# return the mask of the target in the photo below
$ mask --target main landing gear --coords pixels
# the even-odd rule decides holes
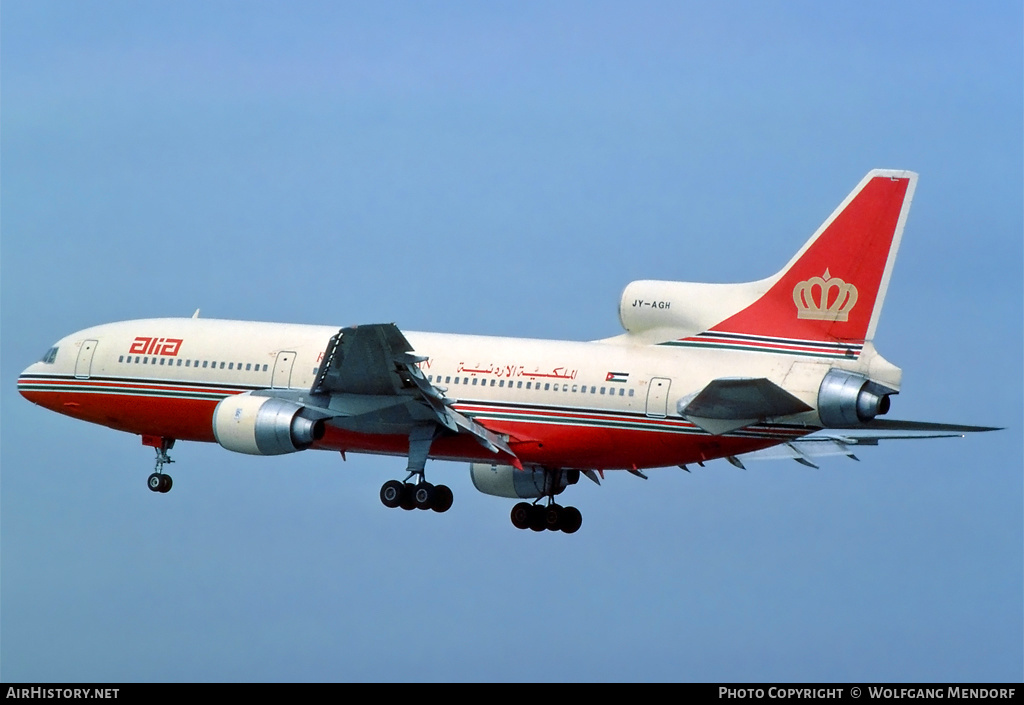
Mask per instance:
[[[524,530],[529,529],[538,532],[546,530],[553,531],[561,531],[568,534],[574,533],[582,526],[582,516],[579,510],[572,506],[564,507],[551,500],[547,505],[520,502],[514,506],[511,512],[511,521],[516,528]]]
[[[147,484],[150,490],[154,492],[165,493],[169,492],[173,483],[171,476],[163,473],[163,466],[174,462],[169,455],[169,451],[174,445],[175,439],[159,437],[143,436],[143,444],[154,447],[156,455],[155,471],[149,476]]]
[[[438,431],[435,426],[416,426],[411,430],[409,438],[409,454],[408,475],[405,482],[394,480],[388,481],[381,487],[380,498],[383,504],[389,508],[401,507],[406,510],[419,509],[427,510],[431,509],[439,513],[447,511],[453,504],[453,493],[446,485],[433,485],[425,481],[425,463],[428,456],[430,446]],[[419,479],[414,483],[409,481],[414,477]]]
[[[431,509],[436,512],[442,513],[448,510],[453,504],[453,493],[446,485],[433,485],[425,481],[421,473],[418,483],[404,482],[393,480],[386,482],[382,487],[380,493],[381,502],[387,507],[391,508],[400,507],[406,510],[419,509],[426,510]]]

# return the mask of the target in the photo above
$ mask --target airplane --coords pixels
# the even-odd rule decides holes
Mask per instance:
[[[618,308],[624,334],[590,343],[402,331],[393,323],[339,327],[208,319],[198,317],[136,320],[89,327],[61,339],[19,376],[18,389],[26,399],[52,411],[140,436],[157,454],[148,489],[161,494],[170,491],[173,479],[164,470],[176,441],[216,442],[228,450],[253,455],[278,455],[311,449],[406,456],[406,478],[384,482],[379,495],[384,506],[445,512],[453,505],[451,489],[426,482],[427,459],[468,462],[473,485],[483,493],[519,500],[510,513],[515,528],[573,533],[583,524],[580,510],[556,503],[555,498],[583,476],[599,484],[606,471],[622,470],[644,479],[651,468],[698,466],[720,457],[742,468],[741,458],[785,457],[815,468],[818,455],[854,455],[852,447],[888,439],[956,436],[994,428],[882,419],[901,386],[901,370],[877,353],[872,343],[918,178],[910,171],[871,170],[783,269],[766,279],[737,285],[635,280],[624,289]]]

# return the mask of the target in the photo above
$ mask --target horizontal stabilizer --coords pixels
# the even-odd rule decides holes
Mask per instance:
[[[810,406],[766,378],[724,378],[714,380],[690,400],[680,402],[680,415],[710,433],[718,435],[773,417],[785,416],[812,410]]]

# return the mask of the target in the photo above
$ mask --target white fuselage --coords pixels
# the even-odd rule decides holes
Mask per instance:
[[[698,392],[711,380],[732,377],[764,377],[785,388],[813,408],[820,380],[830,368],[869,369],[877,359],[876,372],[890,367],[868,345],[853,359],[724,347],[684,347],[646,344],[624,336],[594,343],[409,332],[405,334],[417,354],[427,358],[419,367],[430,383],[445,390],[455,409],[505,437],[524,463],[542,466],[604,469],[657,467],[721,457],[772,445],[819,428],[814,412],[762,423],[720,437],[704,432],[678,415],[677,402]],[[34,363],[18,379],[22,394],[37,404],[79,418],[145,436],[213,442],[211,419],[215,405],[227,395],[266,389],[310,390],[335,327],[189,318],[136,320],[97,326],[74,333],[58,342],[52,360]],[[316,447],[347,451],[404,454],[408,446],[406,437],[333,431]],[[430,456],[466,460],[488,460],[488,452],[466,438],[438,439]]]

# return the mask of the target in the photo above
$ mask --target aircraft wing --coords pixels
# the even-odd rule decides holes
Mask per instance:
[[[956,437],[963,437],[966,433],[1002,430],[998,428],[892,420],[876,420],[867,429],[827,429],[815,432],[783,444],[740,455],[743,459],[762,460],[791,459],[811,467],[819,467],[811,461],[821,457],[844,455],[854,460],[858,460],[853,451],[855,446],[876,446],[880,441]]]
[[[321,367],[310,391],[315,399],[329,398],[328,407],[337,414],[331,422],[343,428],[369,433],[412,433],[412,428],[419,428],[416,438],[422,438],[422,427],[435,425],[453,433],[468,433],[481,445],[494,453],[503,452],[514,459],[515,455],[503,438],[451,408],[444,389],[429,383],[417,364],[428,358],[416,354],[407,340],[395,324],[371,324],[343,328],[331,338],[325,351]]]
[[[720,435],[764,420],[771,417],[779,417],[812,410],[810,406],[766,378],[721,378],[712,381],[698,393],[679,402],[679,411],[682,416],[704,430],[715,435]]]

